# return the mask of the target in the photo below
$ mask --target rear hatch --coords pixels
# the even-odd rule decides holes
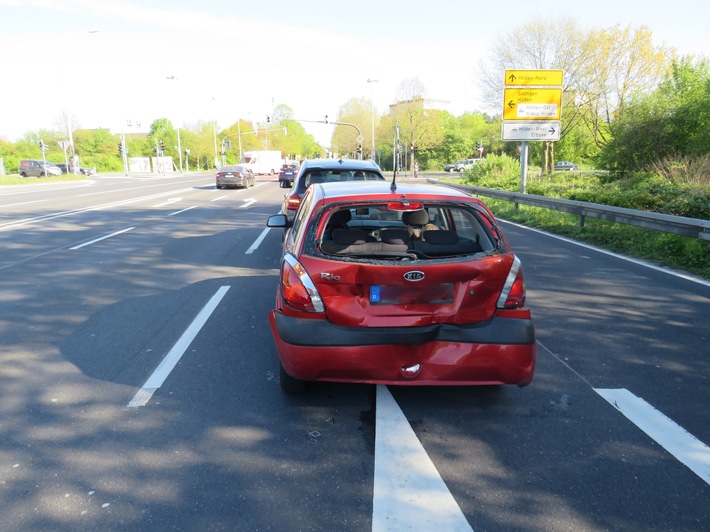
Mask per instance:
[[[404,265],[394,264],[390,261],[375,261],[371,263],[348,262],[303,256],[301,261],[322,298],[328,320],[335,325],[371,327],[422,326],[442,323],[459,325],[480,323],[491,319],[496,311],[496,302],[503,288],[514,258],[511,252],[477,258],[464,257],[460,260],[441,260],[413,261]]]

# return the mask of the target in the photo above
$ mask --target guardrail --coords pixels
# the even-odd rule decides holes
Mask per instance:
[[[443,184],[474,194],[513,202],[517,204],[523,204],[570,213],[580,217],[579,226],[583,227],[587,216],[663,232],[686,236],[708,241],[708,248],[710,252],[710,220],[705,220],[604,205],[579,201],[554,198],[508,191],[445,182],[435,179],[428,179],[428,181]]]

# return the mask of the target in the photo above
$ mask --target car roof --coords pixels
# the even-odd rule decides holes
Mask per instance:
[[[301,174],[303,174],[310,170],[314,169],[333,170],[337,169],[358,170],[366,170],[375,171],[381,174],[382,172],[380,168],[375,161],[368,159],[369,160],[346,159],[341,158],[339,159],[312,159],[304,161],[301,166]]]
[[[380,196],[380,200],[392,199],[393,200],[404,199],[408,196],[415,196],[419,199],[436,196],[440,199],[447,199],[454,200],[461,199],[472,200],[476,203],[481,202],[465,192],[443,185],[424,183],[397,183],[394,192],[390,181],[381,181],[377,180],[356,182],[350,181],[325,183],[314,185],[317,190],[313,192],[320,198],[332,203],[341,200],[356,200],[360,197],[369,196],[373,200],[372,196]]]

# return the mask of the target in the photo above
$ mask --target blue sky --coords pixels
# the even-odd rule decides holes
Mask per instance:
[[[673,46],[682,53],[710,56],[710,34],[707,30],[705,1],[648,1],[642,4],[609,1],[585,2],[542,0],[495,2],[437,0],[334,2],[330,0],[194,1],[0,0],[0,71],[4,76],[0,101],[0,136],[11,140],[36,129],[58,129],[62,109],[68,108],[81,127],[108,127],[119,131],[128,119],[146,128],[153,119],[165,116],[181,127],[213,118],[221,128],[230,126],[239,117],[261,122],[274,104],[287,104],[299,120],[321,120],[326,114],[335,117],[341,105],[352,97],[373,98],[378,112],[386,112],[403,80],[416,77],[425,85],[428,97],[446,102],[444,106],[454,114],[484,109],[478,96],[477,68],[492,43],[534,19],[556,20],[569,16],[585,29],[645,25],[651,29],[655,44]],[[328,125],[303,125],[321,140],[329,135]]]

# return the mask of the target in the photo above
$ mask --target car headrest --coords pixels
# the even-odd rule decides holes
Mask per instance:
[[[402,218],[403,222],[407,225],[414,226],[421,226],[426,225],[429,221],[429,216],[426,210],[423,209],[415,211],[408,211],[403,213]]]
[[[352,218],[350,210],[340,210],[333,213],[329,220],[329,224],[336,226],[341,226],[347,224]]]

